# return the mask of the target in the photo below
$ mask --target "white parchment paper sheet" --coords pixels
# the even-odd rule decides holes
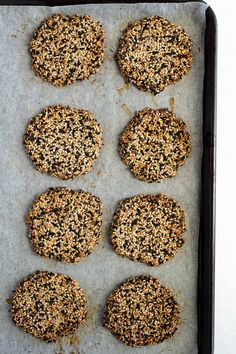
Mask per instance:
[[[107,354],[140,353],[192,354],[197,352],[197,330],[196,301],[197,287],[200,171],[202,139],[201,133],[202,123],[202,98],[204,67],[204,51],[203,47],[206,5],[195,3],[185,4],[131,4],[84,5],[63,7],[0,7],[0,147],[1,153],[0,186],[1,205],[0,214],[0,264],[1,268],[0,285],[0,354],[43,353],[78,353],[66,338],[62,342],[62,351],[57,344],[48,344],[40,341],[16,328],[9,315],[9,306],[6,301],[18,282],[24,277],[37,270],[45,270],[61,272],[79,280],[80,284],[87,292],[89,299],[89,316],[87,324],[78,334],[80,354]],[[62,186],[89,191],[100,197],[104,203],[103,214],[104,226],[103,239],[96,251],[79,264],[64,265],[55,261],[44,259],[33,253],[27,234],[27,230],[24,219],[28,209],[37,194],[45,191],[51,186]],[[67,182],[36,172],[24,150],[22,141],[25,128],[29,120],[46,106],[58,103],[91,110],[97,119],[102,124],[105,144],[93,170],[83,177]],[[130,21],[155,14],[163,16],[183,27],[193,40],[193,66],[188,76],[155,97],[151,94],[139,91],[133,86],[121,93],[117,89],[124,85],[124,81],[113,58],[122,30]],[[58,12],[69,14],[89,14],[102,23],[106,33],[106,56],[105,61],[98,74],[86,82],[78,82],[68,87],[57,88],[37,78],[31,68],[28,44],[33,32],[45,17]],[[185,210],[187,221],[187,231],[184,236],[186,243],[174,259],[159,267],[152,268],[142,264],[123,259],[113,252],[109,242],[108,229],[112,215],[119,200],[140,193],[159,193],[161,192],[177,199]],[[161,344],[152,346],[132,349],[119,342],[113,335],[102,326],[102,318],[106,297],[114,287],[132,275],[150,274],[158,278],[166,286],[172,288],[181,307],[181,324],[175,335]],[[154,108],[168,107],[170,96],[175,98],[174,112],[187,123],[193,142],[191,156],[179,172],[176,178],[167,180],[162,183],[147,184],[134,178],[119,157],[117,149],[119,135],[133,114],[146,106]]]

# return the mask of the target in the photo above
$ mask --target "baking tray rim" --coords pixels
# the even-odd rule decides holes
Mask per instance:
[[[203,136],[203,148],[201,170],[201,188],[200,192],[201,198],[199,235],[198,256],[198,280],[197,297],[198,331],[198,354],[213,354],[214,350],[214,298],[215,282],[214,278],[215,268],[215,191],[216,184],[215,182],[216,160],[216,84],[217,80],[216,75],[217,51],[217,22],[215,14],[212,8],[209,5],[206,10],[206,16],[204,66],[203,111],[203,126],[202,130]],[[193,2],[206,3],[205,1],[199,0],[161,0],[157,1],[149,0],[144,1],[138,0],[74,0],[0,0],[0,5],[9,6],[62,6],[71,5],[121,3],[186,3]]]

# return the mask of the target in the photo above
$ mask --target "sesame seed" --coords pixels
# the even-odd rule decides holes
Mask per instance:
[[[124,200],[120,202],[118,208],[113,217],[111,228],[111,239],[114,251],[120,255],[128,258],[134,261],[142,262],[152,266],[157,266],[173,258],[176,253],[184,243],[182,236],[186,229],[184,212],[175,200],[164,195],[138,195]]]
[[[44,20],[35,32],[31,41],[29,49],[32,59],[32,67],[36,74],[46,81],[51,83],[56,86],[61,86],[73,84],[76,80],[87,80],[91,75],[96,74],[104,59],[104,31],[102,25],[98,22],[94,20],[89,16],[68,16],[56,14]]]
[[[102,215],[101,210],[101,203],[100,199],[89,193],[81,190],[76,191],[65,188],[50,188],[47,192],[40,194],[36,199],[30,209],[27,216],[26,221],[29,227],[29,234],[33,249],[38,255],[45,257],[54,259],[58,261],[69,263],[79,262],[93,251],[101,238]]]
[[[55,341],[59,337],[68,335],[74,333],[80,325],[85,322],[87,311],[87,301],[85,293],[83,289],[79,288],[78,282],[62,274],[43,271],[39,271],[25,278],[16,288],[11,297],[11,312],[12,318],[16,325],[18,327],[38,338],[47,342]]]
[[[121,158],[130,169],[136,178],[148,182],[160,182],[164,179],[176,176],[178,168],[183,165],[190,153],[191,147],[191,138],[186,128],[186,124],[181,119],[177,118],[175,114],[167,109],[157,109],[146,108],[136,113],[120,136],[119,145],[119,150]]]
[[[74,177],[82,175],[90,171],[99,154],[102,144],[102,137],[101,126],[93,117],[92,113],[86,110],[78,109],[58,105],[45,108],[43,112],[35,116],[29,123],[24,136],[24,147],[36,169],[43,173],[47,173],[62,179],[73,179]]]
[[[149,276],[140,276],[131,278],[126,281],[112,291],[107,299],[106,308],[104,316],[104,326],[112,332],[119,340],[132,347],[138,346],[142,346],[159,343],[170,337],[174,334],[178,327],[180,319],[179,312],[179,307],[171,291],[160,284],[156,278]]]
[[[164,90],[168,85],[178,81],[187,74],[190,69],[192,61],[192,42],[189,36],[185,33],[184,29],[176,25],[161,17],[156,16],[153,16],[130,23],[123,32],[121,39],[120,37],[119,45],[116,56],[121,72],[127,82],[136,85],[138,89],[156,94]]]

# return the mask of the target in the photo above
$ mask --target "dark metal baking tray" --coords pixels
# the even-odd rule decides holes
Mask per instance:
[[[215,234],[215,168],[216,146],[216,68],[217,46],[217,24],[215,15],[212,9],[208,7],[206,13],[205,44],[205,62],[204,83],[203,106],[203,150],[201,172],[201,208],[199,238],[198,287],[198,350],[199,354],[212,354],[214,351],[214,260],[215,248],[214,244]],[[35,5],[54,6],[78,4],[101,3],[119,3],[119,1],[105,0],[101,1],[91,0],[28,0],[0,0],[0,5]],[[185,3],[190,1],[184,0],[161,0],[156,2],[163,3]],[[154,2],[155,1],[127,1],[123,0],[122,3]],[[190,2],[203,2],[200,0],[193,0]]]

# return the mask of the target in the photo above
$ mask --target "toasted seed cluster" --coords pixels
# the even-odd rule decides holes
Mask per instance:
[[[107,300],[104,318],[104,326],[108,329],[121,341],[128,345],[133,347],[153,344],[161,342],[173,335],[177,329],[180,319],[180,314],[179,307],[171,291],[160,284],[158,280],[150,276],[140,276],[131,278],[112,291]]]
[[[101,126],[93,117],[92,113],[86,110],[82,110],[59,105],[46,107],[43,112],[35,116],[30,122],[25,132],[24,139],[24,145],[26,150],[36,169],[43,173],[47,173],[62,179],[73,179],[74,177],[82,175],[90,171],[99,154],[102,144],[102,137]]]
[[[192,42],[189,36],[185,33],[184,29],[170,22],[164,18],[156,16],[153,16],[130,23],[124,31],[119,43],[118,50],[116,56],[121,72],[124,76],[127,82],[135,84],[141,90],[150,92],[156,94],[164,90],[167,86],[180,80],[183,76],[187,74],[191,66],[192,60]]]
[[[87,302],[85,293],[83,289],[79,288],[78,282],[62,274],[43,271],[39,271],[25,278],[17,287],[13,293],[10,300],[11,306],[11,314],[16,326],[28,333],[47,342],[55,341],[59,337],[69,335],[75,332],[81,324],[85,322],[87,311]]]
[[[114,250],[120,255],[129,259],[142,262],[152,266],[157,266],[173,258],[176,253],[184,243],[182,236],[186,229],[184,212],[175,200],[164,195],[138,195],[124,200],[120,203],[118,208],[113,217],[111,229],[111,239]]]
[[[101,227],[102,223],[101,214],[101,203],[100,199],[87,192],[80,190],[76,191],[65,188],[51,188],[46,192],[39,195],[34,202],[29,211],[26,220],[29,227],[29,235],[32,243],[33,249],[38,255],[64,262],[78,262],[83,258],[90,254],[98,243],[101,238]]]
[[[103,61],[104,57],[104,31],[102,25],[98,22],[94,20],[89,16],[68,16],[56,14],[44,20],[34,34],[30,44],[29,50],[32,57],[32,67],[37,75],[56,86],[61,86],[73,84],[76,80],[85,80],[97,72]]]
[[[132,173],[139,179],[148,182],[160,182],[164,179],[176,176],[179,166],[182,166],[189,155],[191,148],[191,138],[186,128],[186,124],[181,119],[177,118],[175,114],[167,109],[158,109],[144,108],[134,116],[120,136],[119,145],[119,149],[121,158],[129,167]]]

